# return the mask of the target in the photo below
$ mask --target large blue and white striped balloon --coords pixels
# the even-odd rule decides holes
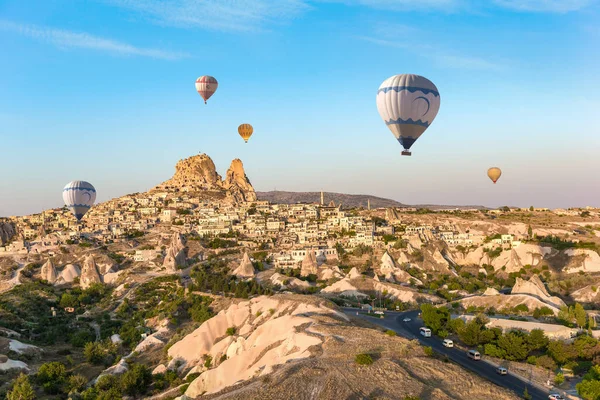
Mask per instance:
[[[403,155],[410,155],[409,149],[430,125],[436,117],[440,107],[440,95],[436,86],[430,81],[422,76],[410,74],[402,74],[393,76],[387,79],[380,85],[377,95],[377,107],[381,117],[399,142],[404,148]]]
[[[66,205],[72,212],[79,222],[94,203],[96,198],[96,190],[90,183],[83,181],[73,181],[68,183],[63,190],[63,199]]]

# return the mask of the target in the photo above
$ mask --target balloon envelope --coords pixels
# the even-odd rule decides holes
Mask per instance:
[[[96,190],[90,183],[83,181],[72,181],[65,186],[63,190],[63,199],[66,205],[72,212],[79,222],[94,203],[96,198]]]
[[[377,93],[377,107],[381,117],[400,144],[404,147],[403,155],[411,155],[409,150],[414,143],[428,128],[435,118],[440,108],[440,95],[436,86],[430,81],[422,76],[410,74],[402,74],[390,77],[381,84]]]
[[[214,77],[210,76],[202,76],[197,79],[195,84],[196,90],[201,96],[204,100],[206,105],[207,100],[212,96],[217,89],[218,85],[217,81]]]
[[[491,167],[493,168],[489,168],[487,173],[489,178],[494,182],[494,185],[500,177],[502,173],[500,169],[496,167]]]
[[[248,124],[241,124],[238,128],[238,132],[239,134],[244,140],[247,144],[249,138],[250,138],[253,133],[253,129],[252,125]]]

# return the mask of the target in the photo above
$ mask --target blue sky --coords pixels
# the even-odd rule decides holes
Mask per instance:
[[[233,158],[240,158],[256,190],[330,191],[379,195],[407,203],[468,204],[562,207],[600,204],[600,126],[599,122],[600,0],[228,0],[194,1],[188,0],[0,1],[0,143],[3,171],[0,181],[0,216],[31,213],[62,205],[61,190],[69,180],[89,180],[98,190],[98,201],[149,189],[172,175],[176,161],[200,152],[210,154],[222,176]],[[412,148],[413,157],[400,157],[401,148],[380,118],[375,105],[376,90],[384,79],[399,73],[419,73],[435,83],[441,94],[441,109],[434,123]],[[206,106],[194,89],[195,78],[205,74],[217,77],[220,87]],[[247,145],[237,134],[237,125],[251,122],[256,132]],[[496,186],[485,175],[489,166],[500,166],[504,174]]]

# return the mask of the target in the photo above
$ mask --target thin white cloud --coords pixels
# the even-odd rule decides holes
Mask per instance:
[[[427,56],[440,65],[446,67],[459,69],[474,70],[500,71],[506,69],[506,66],[501,64],[495,63],[479,57],[452,54],[434,53]]]
[[[187,53],[179,53],[158,49],[137,47],[126,43],[94,36],[83,32],[74,32],[66,30],[35,26],[16,23],[9,21],[0,20],[0,30],[9,31],[44,42],[49,43],[60,48],[80,48],[104,51],[115,54],[142,56],[160,59],[173,60],[188,57]]]
[[[468,0],[315,0],[320,2],[341,3],[351,6],[364,6],[378,9],[394,11],[410,11],[414,10],[437,11],[452,11],[460,8],[464,6],[468,3]]]
[[[196,27],[213,30],[242,32],[262,30],[264,25],[281,23],[303,13],[311,8],[305,0],[106,0],[110,3],[123,8],[138,12],[157,23],[168,26],[191,28]]]
[[[406,50],[422,57],[428,58],[440,66],[450,68],[470,70],[477,70],[498,71],[506,69],[505,65],[489,61],[485,59],[478,57],[455,54],[448,53],[441,49],[427,44],[422,43],[416,46],[402,42],[399,42],[386,39],[367,36],[355,36],[354,38],[383,46],[405,49]]]
[[[503,7],[519,11],[542,12],[563,13],[580,10],[593,4],[597,0],[494,0],[494,3],[502,7]]]
[[[377,9],[393,11],[438,11],[451,12],[465,10],[473,11],[491,6],[495,6],[518,11],[563,13],[579,10],[589,6],[599,0],[492,0],[491,2],[479,0],[311,0],[317,2],[341,3],[350,6],[363,6]]]

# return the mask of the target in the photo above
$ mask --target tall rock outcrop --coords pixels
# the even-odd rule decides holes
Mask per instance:
[[[395,282],[394,276],[396,272],[397,268],[395,263],[390,254],[386,251],[383,255],[381,259],[381,263],[379,271],[381,275],[384,275],[385,279],[391,282]]]
[[[41,279],[44,280],[48,281],[49,283],[53,284],[57,281],[58,275],[55,267],[51,259],[48,259],[41,269]]]
[[[96,263],[92,255],[88,255],[84,260],[80,278],[80,283],[82,288],[85,289],[94,283],[101,283],[102,281],[99,273],[97,267]]]
[[[318,274],[318,266],[315,254],[313,250],[307,250],[306,255],[302,262],[301,269],[301,276],[307,276],[311,274]]]
[[[217,173],[215,165],[211,158],[205,154],[199,154],[179,161],[176,165],[176,172],[172,178],[164,182],[155,188],[157,190],[171,190],[194,191],[221,189],[222,185],[221,176]]]
[[[186,242],[184,237],[179,233],[175,233],[172,238],[171,242],[168,248],[167,247],[165,258],[163,263],[163,267],[170,271],[176,271],[178,266],[182,266],[183,267],[187,266],[187,261]]]
[[[10,223],[4,222],[0,222],[0,245],[4,245],[16,235],[16,231],[14,226]]]
[[[257,201],[256,193],[244,171],[242,162],[238,159],[233,160],[223,180],[216,170],[215,164],[209,156],[205,154],[200,154],[179,161],[176,165],[176,171],[172,178],[155,187],[153,190],[180,192],[200,192],[207,191],[206,195],[212,199],[223,199],[236,203]]]
[[[241,262],[239,266],[234,270],[233,275],[239,278],[245,279],[254,277],[254,273],[255,273],[253,265],[249,258],[247,251],[243,257]]]
[[[236,202],[249,202],[256,201],[257,197],[254,189],[245,173],[241,159],[233,159],[224,179],[223,183],[223,187],[229,190],[229,192]]]
[[[542,282],[537,275],[533,275],[528,281],[520,278],[516,278],[516,282],[511,291],[511,295],[520,294],[526,294],[534,297],[543,302],[558,308],[565,306],[564,301],[558,297],[550,295]]]

